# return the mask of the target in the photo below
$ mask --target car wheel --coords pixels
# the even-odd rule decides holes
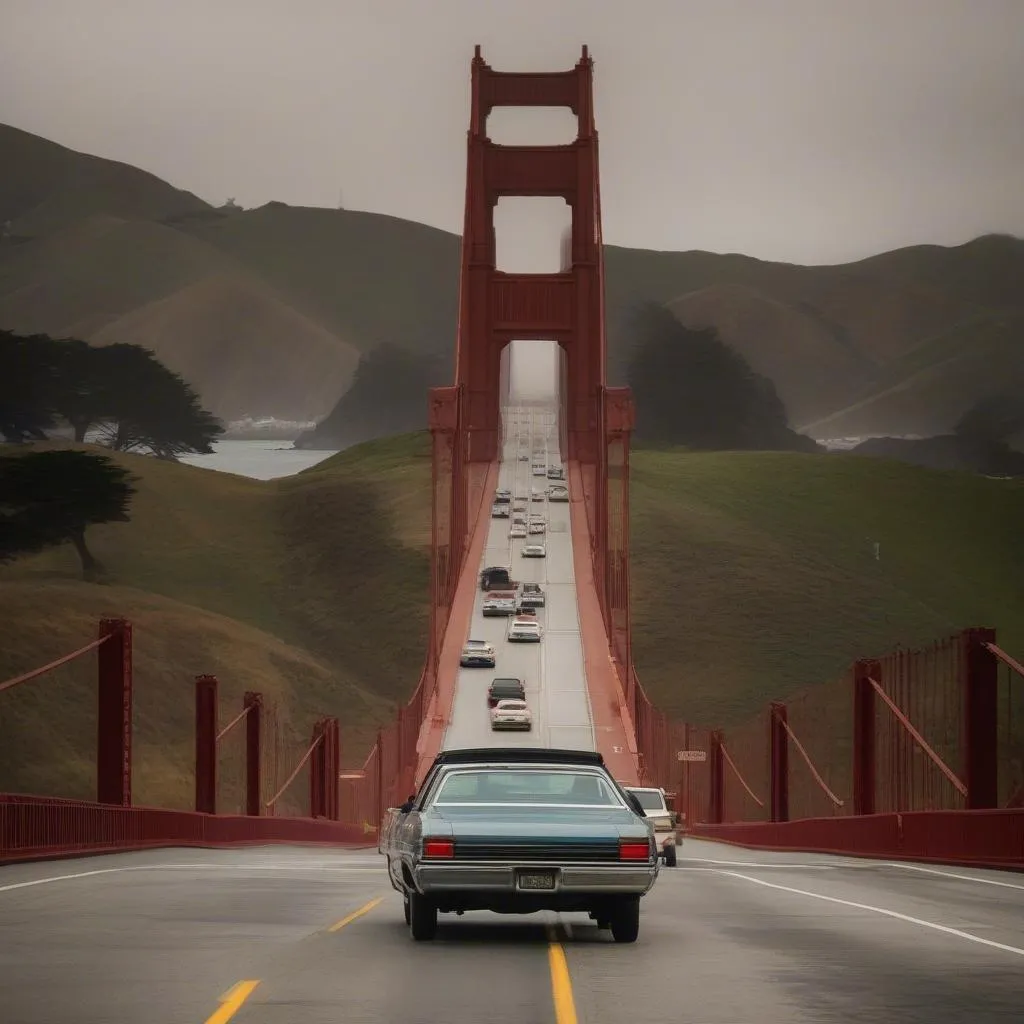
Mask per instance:
[[[667,845],[664,849],[666,867],[676,867],[677,863],[677,855],[675,845]]]
[[[636,941],[639,931],[640,900],[638,896],[628,896],[618,901],[611,911],[610,926],[614,940],[619,943],[631,943]]]
[[[437,908],[435,903],[428,898],[412,890],[409,894],[409,922],[412,938],[417,941],[425,941],[434,939],[437,928]]]
[[[407,925],[411,925],[410,901],[407,893],[404,897],[403,906],[405,922]]]

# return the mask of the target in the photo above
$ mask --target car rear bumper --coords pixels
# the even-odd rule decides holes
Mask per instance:
[[[492,731],[507,730],[517,730],[530,731],[532,728],[532,722],[510,722],[492,721]]]
[[[424,895],[451,892],[476,892],[494,894],[517,895],[532,899],[563,894],[644,894],[654,885],[658,871],[658,863],[640,865],[580,864],[560,865],[539,863],[519,864],[500,862],[478,863],[421,863],[412,871],[417,889]],[[555,876],[555,890],[522,889],[518,883],[519,875],[552,871]]]

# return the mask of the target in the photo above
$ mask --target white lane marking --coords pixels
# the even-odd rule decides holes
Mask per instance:
[[[56,876],[48,876],[0,886],[0,893],[64,881],[73,880],[115,873],[170,870],[259,871],[266,870],[275,871],[319,873],[323,871],[340,872],[386,872],[386,866],[382,864],[376,867],[357,865],[350,866],[322,865],[305,866],[274,864],[248,864],[230,865],[197,863],[195,864],[170,864],[138,865],[101,869]]]
[[[976,936],[960,929],[935,923],[884,908],[772,883],[736,872],[722,870],[721,874],[737,878],[765,887],[852,908],[871,912],[925,928],[954,936],[981,945],[1024,957],[1024,948],[1017,947]]]
[[[837,865],[823,865],[792,863],[764,863],[705,860],[701,858],[691,858],[681,857],[678,862],[678,867],[690,870],[707,870],[711,871],[718,870],[718,866],[724,866],[763,869],[778,868],[809,870],[839,870]],[[702,863],[717,866],[701,867],[695,866]]]
[[[952,879],[961,880],[1024,891],[1024,884],[1011,883],[999,880],[945,871],[906,863],[890,862],[885,866],[924,873]]]

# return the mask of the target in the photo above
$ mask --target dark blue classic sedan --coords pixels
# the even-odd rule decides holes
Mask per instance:
[[[400,808],[390,808],[381,827],[379,849],[387,858],[391,884],[404,896],[406,919],[415,940],[434,938],[438,912],[461,914],[470,909],[522,915],[542,910],[584,911],[619,942],[634,942],[638,936],[640,898],[653,887],[660,866],[652,827],[609,774],[599,753],[538,748],[444,750],[435,760],[418,793]]]

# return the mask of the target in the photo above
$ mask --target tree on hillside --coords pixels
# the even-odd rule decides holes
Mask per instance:
[[[22,456],[0,457],[0,561],[67,542],[73,545],[80,559],[84,579],[94,579],[103,569],[86,544],[86,530],[91,525],[127,520],[133,489],[129,472],[107,457],[71,450],[28,453]]]
[[[119,451],[147,451],[162,458],[172,458],[185,453],[208,453],[212,451],[212,443],[225,429],[212,414],[203,409],[195,392],[181,376],[169,370],[148,350],[132,344],[116,344],[96,350],[103,373],[104,386],[109,396],[108,423],[104,432],[104,442]]]
[[[54,426],[54,413],[52,399],[56,386],[52,349],[54,343],[45,336],[19,336],[7,331],[0,331],[0,431],[6,441],[11,443],[46,439],[45,431]]]
[[[209,453],[213,440],[224,431],[217,419],[202,407],[194,390],[177,374],[165,367],[151,351],[131,343],[97,347],[75,339],[55,341],[44,335],[23,338],[0,331],[0,428],[11,441],[44,437],[58,417],[73,427],[76,441],[82,442],[90,428],[104,424],[106,442],[118,450],[149,451],[165,459],[188,452]]]
[[[1024,430],[1024,396],[1009,394],[995,394],[982,399],[977,402],[961,416],[954,428],[954,433],[962,438],[978,443],[991,445],[1004,443],[1010,438]]]
[[[636,400],[636,434],[638,441],[660,444],[675,444],[710,450],[816,450],[815,442],[789,429],[786,410],[770,379],[754,372],[742,355],[722,342],[714,328],[694,330],[681,324],[668,308],[656,303],[647,303],[635,308],[628,327],[637,342],[626,374]]]

